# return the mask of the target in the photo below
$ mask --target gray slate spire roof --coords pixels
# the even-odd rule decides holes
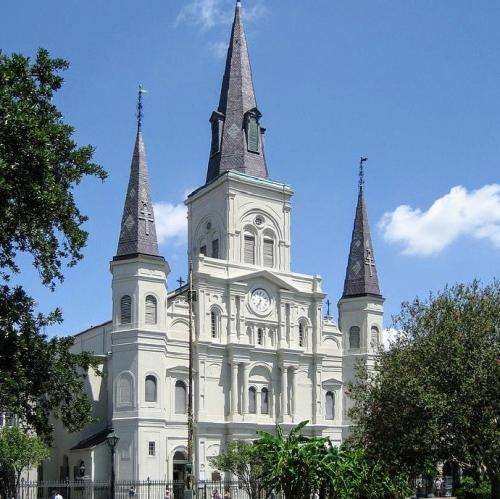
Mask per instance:
[[[121,228],[116,257],[122,258],[142,254],[158,256],[158,248],[153,209],[150,192],[148,170],[144,143],[139,121],[132,161],[129,181],[122,219]]]
[[[218,109],[212,116],[210,120],[212,124],[212,143],[206,181],[209,182],[225,171],[230,170],[235,170],[259,177],[269,177],[264,154],[263,139],[264,130],[259,125],[260,114],[258,110],[253,86],[251,69],[246,40],[242,21],[241,4],[239,0],[236,4],[235,14],[227,56]],[[248,127],[248,122],[251,117],[256,120],[256,125],[252,131],[253,142],[247,141]]]
[[[360,181],[358,198],[347,267],[344,285],[343,298],[370,295],[381,296],[376,269],[367,213],[363,190],[363,185]]]

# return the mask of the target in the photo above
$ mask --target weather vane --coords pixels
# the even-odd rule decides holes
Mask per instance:
[[[143,115],[143,109],[142,94],[147,93],[147,91],[141,86],[143,85],[139,85],[138,92],[137,113],[137,124],[139,132],[141,130]]]
[[[360,159],[359,168],[359,188],[360,190],[363,189],[364,183],[364,167],[363,163],[367,161],[369,159],[365,157],[361,157]]]

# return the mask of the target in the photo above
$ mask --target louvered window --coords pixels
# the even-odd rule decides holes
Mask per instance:
[[[262,328],[258,328],[257,337],[257,342],[259,345],[263,345],[263,339],[264,335],[263,330]]]
[[[325,402],[325,419],[329,420],[333,420],[334,418],[334,397],[333,392],[329,391],[326,393]]]
[[[299,347],[304,347],[305,343],[305,327],[303,323],[300,323],[299,326]]]
[[[219,240],[217,239],[213,239],[212,242],[212,258],[219,258]]]
[[[274,264],[274,242],[273,240],[269,238],[265,238],[264,241],[263,250],[263,254],[264,266],[268,267],[272,267]]]
[[[120,320],[121,324],[129,324],[132,322],[131,301],[131,297],[128,295],[126,295],[121,298],[120,305]]]
[[[145,401],[148,402],[156,402],[157,400],[157,384],[155,376],[149,375],[147,375],[145,381]]]
[[[360,329],[358,326],[354,326],[350,328],[349,335],[349,347],[352,349],[359,349],[360,347]]]
[[[268,414],[269,412],[269,396],[267,388],[262,388],[261,395],[261,413],[264,414]]]
[[[221,136],[220,132],[221,128],[221,123],[219,119],[213,119],[212,122],[212,131],[211,152],[211,156],[215,155],[216,154],[220,151],[220,145],[221,139],[220,141]]]
[[[218,315],[216,311],[212,310],[211,313],[211,334],[212,338],[217,338],[218,336]]]
[[[258,121],[256,116],[252,114],[248,114],[246,122],[247,130],[247,147],[248,151],[258,153],[259,151],[259,126]]]
[[[244,238],[244,262],[247,263],[251,264],[255,264],[255,237],[252,235],[245,235]]]
[[[249,413],[251,414],[255,414],[256,412],[256,391],[255,387],[250,387],[249,390]]]
[[[146,315],[145,319],[146,324],[156,324],[157,322],[157,301],[155,297],[149,294],[146,298]]]
[[[186,414],[186,403],[187,399],[186,386],[184,382],[178,379],[175,384],[175,414]]]

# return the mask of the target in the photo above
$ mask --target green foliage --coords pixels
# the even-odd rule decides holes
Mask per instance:
[[[258,432],[261,438],[254,443],[263,465],[264,473],[261,478],[265,485],[266,490],[282,491],[286,499],[309,499],[315,491],[322,497],[333,499],[355,499],[374,498],[387,499],[404,497],[409,493],[407,476],[402,473],[390,475],[383,462],[371,460],[362,449],[357,448],[333,447],[327,438],[304,436],[302,430],[308,421],[304,421],[292,430],[288,436],[284,435],[282,429],[278,425],[276,435],[264,432]]]
[[[37,466],[49,456],[49,448],[37,437],[26,433],[18,427],[6,427],[0,430],[0,497],[16,497],[17,487],[22,471],[28,468]]]
[[[63,122],[62,115],[53,103],[54,93],[62,87],[63,79],[59,73],[70,65],[62,59],[51,59],[46,50],[40,48],[33,64],[28,57],[17,54],[8,57],[0,52],[0,265],[3,277],[8,277],[8,272],[15,272],[19,270],[15,260],[18,251],[30,252],[44,284],[53,286],[55,280],[63,280],[61,268],[64,259],[72,266],[82,257],[81,250],[85,245],[87,234],[81,227],[86,218],[80,212],[75,204],[72,189],[87,175],[103,178],[107,175],[101,167],[91,162],[93,151],[92,146],[78,147],[72,137],[75,128]]]
[[[236,476],[243,485],[248,494],[251,499],[258,499],[260,496],[259,478],[264,474],[264,469],[256,447],[252,444],[242,441],[235,440],[228,443],[224,451],[218,455],[209,459],[211,466],[216,469],[223,472],[228,472]]]
[[[491,497],[491,485],[488,481],[483,479],[478,482],[474,478],[470,477],[465,477],[456,492],[457,499],[487,499]]]
[[[88,236],[81,226],[86,220],[74,202],[73,189],[86,176],[96,176],[104,180],[106,174],[101,167],[91,162],[93,151],[92,146],[78,147],[73,138],[74,128],[66,123],[52,100],[64,81],[59,72],[68,68],[68,63],[61,59],[51,59],[47,51],[40,48],[34,62],[18,53],[11,56],[0,54],[0,407],[17,415],[18,421],[49,442],[52,431],[48,418],[51,413],[60,418],[70,431],[79,429],[90,420],[90,404],[83,391],[83,375],[89,367],[97,367],[88,354],[72,355],[69,350],[73,343],[71,338],[49,339],[43,334],[44,327],[62,321],[59,309],[44,317],[36,313],[34,300],[20,287],[9,287],[8,283],[20,270],[16,259],[19,253],[29,253],[43,284],[53,289],[56,283],[63,280],[63,266],[77,264]]]
[[[410,303],[404,303],[400,314],[394,322],[402,334],[388,351],[380,353],[375,372],[369,375],[364,365],[359,367],[359,382],[349,388],[356,405],[350,413],[355,425],[354,442],[366,448],[372,457],[386,461],[398,469],[409,469],[415,474],[425,474],[427,468],[437,462],[449,460],[474,469],[484,469],[492,484],[498,484],[500,475],[500,281],[483,287],[476,281],[468,285],[456,285],[424,301],[417,299]]]

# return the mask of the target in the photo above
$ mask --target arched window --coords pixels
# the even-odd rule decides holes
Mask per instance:
[[[304,347],[305,345],[305,326],[303,322],[302,322],[300,323],[299,324],[299,347]]]
[[[262,328],[258,328],[257,335],[257,341],[258,345],[263,345],[264,335],[263,329]]]
[[[129,406],[133,405],[133,401],[132,392],[133,391],[132,384],[132,379],[130,374],[125,373],[120,375],[118,382],[118,398],[117,402],[119,406]]]
[[[265,237],[263,241],[263,263],[265,267],[273,267],[274,263],[274,242],[272,238],[266,237]]]
[[[268,389],[266,388],[262,388],[261,395],[261,414],[268,414],[269,412],[269,396]]]
[[[360,347],[360,329],[358,326],[354,326],[350,328],[349,335],[349,347],[352,349],[359,349]]]
[[[249,388],[249,413],[254,414],[256,413],[256,390],[253,386]]]
[[[330,391],[329,390],[326,394],[325,399],[325,419],[329,420],[333,420],[334,418],[334,394]]]
[[[212,310],[210,315],[211,319],[211,337],[214,338],[218,338],[219,334],[219,315],[216,310]]]
[[[148,402],[156,402],[157,400],[157,384],[156,377],[152,375],[148,375],[145,379],[145,401]]]
[[[244,234],[244,263],[255,264],[255,239],[254,235],[250,234]]]
[[[212,238],[212,248],[211,257],[217,259],[219,258],[219,240],[218,238],[214,238],[213,240]]]
[[[376,326],[372,326],[371,329],[371,345],[372,349],[377,349],[379,345],[379,331],[377,327]]]
[[[175,384],[175,414],[186,414],[186,408],[187,394],[186,385],[182,380],[177,380]]]
[[[130,324],[132,321],[131,298],[129,295],[125,295],[121,298],[120,303],[120,320],[121,324]]]
[[[157,301],[155,297],[149,294],[146,298],[146,304],[145,302],[146,308],[145,306],[146,310],[145,320],[146,324],[156,324],[157,322]]]

